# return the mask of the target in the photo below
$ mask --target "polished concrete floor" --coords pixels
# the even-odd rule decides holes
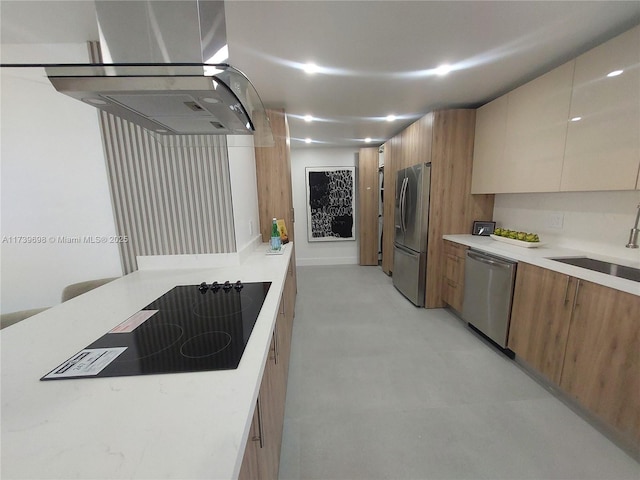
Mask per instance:
[[[482,340],[449,311],[443,309],[427,310],[415,307],[400,294],[379,267],[346,266],[298,267],[298,287],[279,479],[288,479],[398,479],[640,479],[640,465],[524,372],[519,366]]]

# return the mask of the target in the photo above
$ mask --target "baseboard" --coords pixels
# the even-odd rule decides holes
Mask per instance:
[[[296,266],[313,266],[336,265],[349,265],[358,264],[358,257],[338,257],[316,258],[302,258],[296,257]]]

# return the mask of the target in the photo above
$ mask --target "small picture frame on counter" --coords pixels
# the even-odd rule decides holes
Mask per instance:
[[[492,235],[495,229],[496,222],[488,221],[474,221],[473,224],[472,235],[487,236]]]

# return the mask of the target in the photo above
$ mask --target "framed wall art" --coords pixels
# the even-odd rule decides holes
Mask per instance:
[[[305,171],[307,198],[307,218],[308,242],[325,241],[342,241],[355,240],[355,167],[307,167]]]

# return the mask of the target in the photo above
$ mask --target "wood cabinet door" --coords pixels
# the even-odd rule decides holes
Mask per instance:
[[[260,478],[260,455],[259,450],[260,446],[259,441],[259,412],[257,404],[254,412],[247,442],[240,471],[238,478],[238,480],[255,480]]]
[[[561,191],[618,190],[633,190],[636,186],[636,180],[640,163],[640,68],[640,25],[578,57],[576,61],[571,103],[570,118],[580,120],[569,122],[561,184]],[[622,70],[618,76],[608,76],[612,72]]]
[[[361,148],[359,152],[358,167],[358,225],[359,247],[359,265],[378,265],[379,223],[378,219],[379,209],[379,178],[378,173],[379,157],[378,148]]]
[[[571,277],[525,263],[518,263],[516,280],[507,347],[532,367],[543,374],[557,385],[560,381],[570,321],[570,316],[575,290],[576,280]]]
[[[640,444],[640,297],[584,281],[580,281],[571,322],[560,386],[592,412]]]
[[[465,271],[464,271],[466,251],[468,247],[445,240],[444,245],[443,269],[444,273],[443,277],[442,296],[443,301],[458,312],[462,312],[462,307],[464,295],[464,279]]]

